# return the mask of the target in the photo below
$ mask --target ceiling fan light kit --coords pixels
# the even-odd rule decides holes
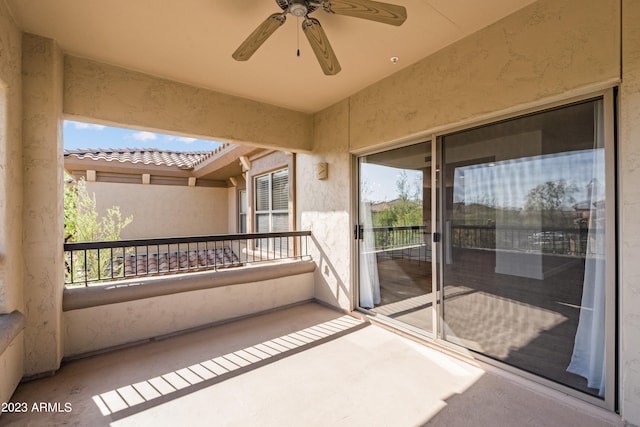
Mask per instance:
[[[307,7],[304,4],[300,3],[294,3],[289,6],[288,12],[293,15],[297,17],[303,17],[307,15],[308,11]]]
[[[328,13],[349,16],[397,26],[402,25],[407,17],[406,9],[402,6],[369,0],[330,0],[322,1],[300,0],[275,0],[283,12],[272,14],[252,32],[236,50],[231,57],[241,62],[248,60],[267,39],[280,27],[285,23],[287,13],[303,19],[302,28],[323,71],[327,75],[335,75],[340,71],[341,67],[325,33],[319,21],[307,16],[319,8]]]

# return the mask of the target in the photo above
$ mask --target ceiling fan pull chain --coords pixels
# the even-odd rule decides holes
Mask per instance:
[[[300,29],[300,25],[299,21],[300,17],[298,15],[297,20],[297,57],[300,57],[300,46],[299,42],[300,38],[299,39]]]

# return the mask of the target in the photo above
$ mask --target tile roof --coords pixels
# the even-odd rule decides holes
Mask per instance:
[[[189,152],[162,150],[155,148],[131,148],[109,149],[82,149],[64,150],[64,158],[73,157],[82,160],[104,160],[110,162],[114,162],[140,164],[160,166],[174,166],[180,169],[192,169],[197,165],[225,150],[229,148],[230,144],[226,143],[212,151],[201,151]]]
[[[160,274],[183,272],[187,270],[229,267],[236,267],[242,265],[237,255],[232,251],[230,247],[219,247],[215,249],[193,251],[165,252],[135,255],[126,255],[124,259],[124,272],[125,278],[132,276]],[[116,258],[116,265],[121,261]]]

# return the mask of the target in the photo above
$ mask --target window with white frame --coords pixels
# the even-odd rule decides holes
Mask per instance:
[[[255,178],[254,186],[255,192],[255,231],[259,233],[262,232],[269,232],[288,231],[289,227],[289,188],[288,169],[282,169]]]
[[[238,190],[238,229],[239,233],[247,233],[247,210],[248,206],[247,201],[247,193],[246,189]]]

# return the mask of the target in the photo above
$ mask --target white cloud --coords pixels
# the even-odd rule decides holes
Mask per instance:
[[[132,138],[139,141],[143,141],[156,140],[158,136],[154,133],[145,131],[140,131],[142,132],[137,132],[132,134]]]
[[[185,143],[189,144],[194,142],[198,140],[196,138],[186,137],[180,137],[169,135],[165,135],[164,138],[167,141],[173,142],[176,141]]]
[[[68,123],[73,125],[75,129],[82,130],[100,130],[98,131],[105,129],[106,126],[102,125],[88,123],[72,121],[67,121],[66,120],[65,125]]]
[[[196,138],[184,137],[180,137],[176,139],[181,142],[183,142],[189,144],[194,142],[195,140],[196,142]]]

